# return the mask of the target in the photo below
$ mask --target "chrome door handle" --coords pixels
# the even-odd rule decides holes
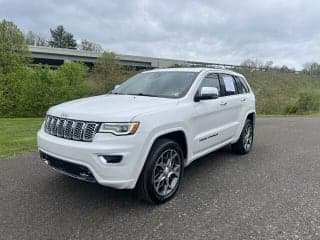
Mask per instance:
[[[220,105],[224,106],[227,105],[227,102],[220,102]]]

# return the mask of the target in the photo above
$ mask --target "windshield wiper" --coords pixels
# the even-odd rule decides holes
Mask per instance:
[[[148,94],[140,93],[136,93],[138,94],[126,94],[128,95],[132,95],[141,96],[154,97],[159,97],[159,96]]]
[[[111,92],[107,94],[121,95],[128,95],[126,94],[115,92]]]

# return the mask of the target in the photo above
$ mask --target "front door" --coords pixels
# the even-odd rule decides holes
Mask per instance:
[[[198,102],[194,102],[194,113],[191,126],[193,139],[193,155],[197,155],[218,145],[222,142],[225,137],[223,135],[223,130],[225,127],[226,120],[225,109],[225,105],[221,104],[221,100],[223,96],[223,91],[220,82],[219,77],[217,73],[210,73],[205,76],[200,85],[199,88],[204,87],[216,87],[219,92],[219,98],[215,99],[202,100]]]

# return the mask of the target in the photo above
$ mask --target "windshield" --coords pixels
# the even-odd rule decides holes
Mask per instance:
[[[199,72],[192,72],[170,71],[161,71],[157,72],[146,72],[138,74],[129,79],[122,84],[117,88],[110,93],[115,94],[136,95],[157,97],[174,98],[178,98],[182,97],[187,93]]]

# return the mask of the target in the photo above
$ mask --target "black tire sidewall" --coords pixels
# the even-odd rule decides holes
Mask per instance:
[[[162,203],[172,198],[178,190],[180,185],[183,174],[184,166],[183,154],[180,146],[175,142],[171,140],[163,140],[155,144],[155,147],[153,147],[147,160],[145,171],[145,178],[146,190],[147,190],[151,200],[154,202],[158,203]],[[165,196],[162,196],[158,194],[154,188],[153,183],[153,173],[154,167],[158,158],[161,154],[163,152],[169,149],[175,149],[178,153],[180,155],[181,165],[181,171],[179,179],[174,191],[172,191],[169,195]]]
[[[251,120],[247,119],[245,125],[241,134],[241,139],[240,137],[241,145],[241,146],[244,152],[246,153],[250,152],[251,149],[253,145],[254,133],[254,128],[253,124]],[[248,127],[249,126],[250,126],[252,131],[252,141],[249,149],[247,150],[245,149],[244,144],[245,131]]]

